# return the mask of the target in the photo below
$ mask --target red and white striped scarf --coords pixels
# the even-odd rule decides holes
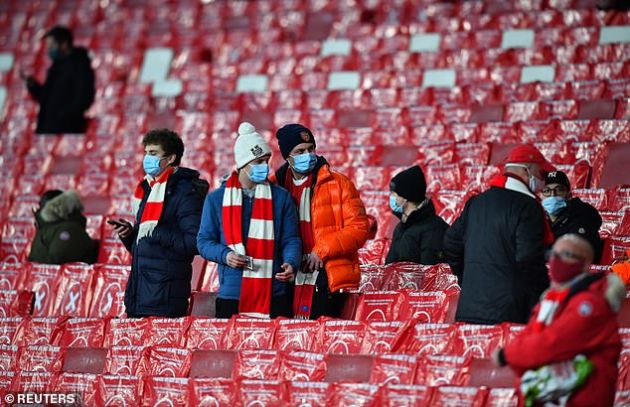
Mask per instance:
[[[157,225],[163,210],[164,202],[168,179],[174,171],[174,167],[169,167],[155,178],[148,175],[139,183],[135,190],[132,204],[134,213],[138,213],[140,206],[145,194],[145,191],[142,185],[144,181],[147,181],[151,190],[143,210],[140,221],[139,229],[136,241],[137,243],[142,237],[150,236]]]
[[[227,179],[222,208],[223,231],[227,245],[238,254],[252,257],[253,269],[243,268],[239,306],[239,313],[250,317],[269,318],[272,292],[273,262],[274,256],[274,230],[272,196],[271,188],[268,182],[257,184],[255,188],[254,199],[246,246],[243,244],[242,231],[242,210],[243,192],[236,171]]]
[[[552,288],[547,291],[540,303],[538,312],[532,329],[536,332],[540,332],[551,324],[564,301],[569,293],[569,288],[557,289]]]
[[[298,206],[300,230],[300,234],[302,242],[303,254],[302,265],[304,265],[306,260],[314,247],[314,239],[311,221],[311,198],[312,174],[300,185],[295,185],[294,180],[292,178],[291,171],[287,171],[287,176],[285,183]],[[315,286],[319,271],[309,272],[304,272],[301,266],[296,274],[293,306],[294,318],[299,319],[310,319],[313,297],[315,290]]]

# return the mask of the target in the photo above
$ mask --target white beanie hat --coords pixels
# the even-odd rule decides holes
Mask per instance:
[[[235,142],[234,149],[234,153],[237,169],[241,168],[251,161],[271,153],[271,150],[268,144],[263,137],[259,134],[251,123],[244,122],[239,125],[238,132],[238,137]]]

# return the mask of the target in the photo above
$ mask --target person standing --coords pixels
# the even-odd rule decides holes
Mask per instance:
[[[37,124],[36,133],[85,133],[86,121],[84,115],[94,101],[95,91],[95,78],[88,52],[84,47],[74,47],[72,33],[68,28],[61,26],[55,26],[44,35],[48,56],[52,60],[52,64],[48,70],[45,82],[41,84],[32,76],[24,77],[29,93],[38,103],[40,107]]]
[[[283,187],[288,189],[298,210],[303,251],[301,266],[296,276],[293,310],[296,318],[315,319],[321,316],[339,317],[345,300],[346,295],[343,290],[359,288],[360,276],[358,252],[370,235],[370,227],[365,208],[355,187],[347,177],[332,170],[325,158],[316,155],[316,144],[312,131],[300,124],[288,124],[277,130],[276,135],[281,153],[286,162],[276,171],[273,180]]]
[[[417,165],[404,170],[393,177],[390,183],[390,207],[394,213],[401,221],[394,230],[391,245],[385,261],[386,264],[397,262],[411,262],[426,265],[433,265],[445,261],[442,248],[444,234],[449,225],[442,218],[436,215],[435,208],[430,198],[426,197],[426,181],[421,168]]]
[[[595,263],[599,262],[603,246],[603,242],[599,235],[599,229],[602,224],[602,219],[598,211],[592,206],[576,197],[572,197],[570,183],[566,174],[561,171],[555,171],[549,173],[546,178],[545,185],[541,192],[542,200],[542,204],[551,222],[551,227],[556,239],[566,234],[572,233],[580,235],[589,241],[595,252]]]
[[[542,207],[536,196],[544,184],[545,174],[555,169],[533,145],[520,145],[511,150],[505,162],[505,173],[492,179],[488,190],[468,200],[461,214],[446,232],[444,238],[444,253],[453,272],[457,277],[462,288],[456,315],[456,321],[484,324],[496,324],[504,322],[526,323],[531,310],[537,302],[540,295],[549,285],[545,263],[545,246],[553,244],[553,235]]]
[[[253,317],[270,318],[281,316],[292,317],[289,282],[294,278],[294,274],[300,263],[301,247],[298,231],[298,223],[296,210],[287,191],[267,181],[269,170],[268,162],[272,153],[269,145],[250,123],[242,122],[239,127],[234,149],[236,168],[223,182],[221,186],[208,195],[205,201],[200,229],[197,238],[197,246],[202,257],[218,264],[219,280],[219,289],[216,301],[216,318],[228,318],[237,314]]]
[[[146,317],[150,316],[179,317],[187,314],[191,291],[192,261],[197,252],[196,237],[198,232],[203,202],[208,190],[208,183],[200,178],[197,171],[180,166],[185,147],[178,134],[168,129],[156,129],[148,132],[143,138],[144,152],[143,167],[146,175],[136,188],[133,199],[136,217],[134,226],[123,219],[107,221],[115,228],[121,240],[132,255],[131,271],[127,284],[124,300],[128,317]]]

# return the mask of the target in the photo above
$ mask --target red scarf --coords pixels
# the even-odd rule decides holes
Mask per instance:
[[[303,257],[302,262],[303,266],[314,246],[314,239],[311,221],[311,189],[313,177],[311,173],[301,185],[295,185],[290,169],[286,176],[285,183],[298,208],[300,225],[300,234],[302,242],[303,252]],[[320,271],[310,272],[305,272],[301,266],[296,275],[293,308],[295,319],[310,319],[313,297],[315,290],[315,284]]]
[[[533,324],[533,328],[534,332],[541,332],[546,327],[550,325],[557,314],[561,306],[568,295],[569,291],[569,288],[559,289],[554,289],[552,288],[547,291],[540,303],[536,319]]]
[[[256,185],[255,189],[253,206],[246,247],[243,243],[242,232],[242,199],[243,193],[236,171],[227,180],[223,200],[222,215],[224,236],[227,245],[238,254],[252,257],[252,270],[247,267],[243,268],[239,305],[239,313],[250,317],[269,318],[272,290],[273,265],[274,253],[274,232],[272,194],[270,185],[266,182]]]
[[[138,184],[134,193],[133,206],[134,211],[137,215],[141,203],[144,198],[145,192],[143,185],[144,181],[147,181],[150,188],[150,192],[142,213],[136,242],[145,236],[150,236],[157,225],[163,211],[164,201],[168,180],[174,171],[174,167],[167,167],[158,177],[154,178],[148,175]]]
[[[516,191],[531,197],[539,201],[539,199],[520,178],[510,174],[506,174],[502,175],[498,175],[491,179],[490,186]],[[551,225],[541,205],[540,207],[544,230],[543,240],[546,246],[550,246],[554,243],[555,239],[551,226]]]

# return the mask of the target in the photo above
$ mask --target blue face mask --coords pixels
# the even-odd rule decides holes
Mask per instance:
[[[402,214],[403,212],[403,206],[398,204],[396,201],[396,198],[392,195],[390,195],[389,200],[389,204],[392,211],[397,214]]]
[[[542,204],[545,210],[548,214],[553,215],[557,213],[562,209],[566,207],[567,205],[565,198],[557,196],[551,196],[543,199]]]
[[[267,178],[269,170],[268,164],[264,163],[265,164],[251,164],[251,172],[247,172],[249,179],[254,183],[260,183],[264,182]]]
[[[157,156],[149,155],[145,155],[143,161],[143,169],[147,175],[155,177],[160,173],[162,169],[160,166],[161,158]]]
[[[60,54],[59,48],[51,48],[49,49],[48,49],[47,53],[50,59],[53,61],[57,60],[59,58]]]
[[[317,161],[315,153],[311,152],[307,152],[296,156],[292,156],[293,163],[292,168],[297,172],[301,174],[305,174],[311,172],[314,168]]]

